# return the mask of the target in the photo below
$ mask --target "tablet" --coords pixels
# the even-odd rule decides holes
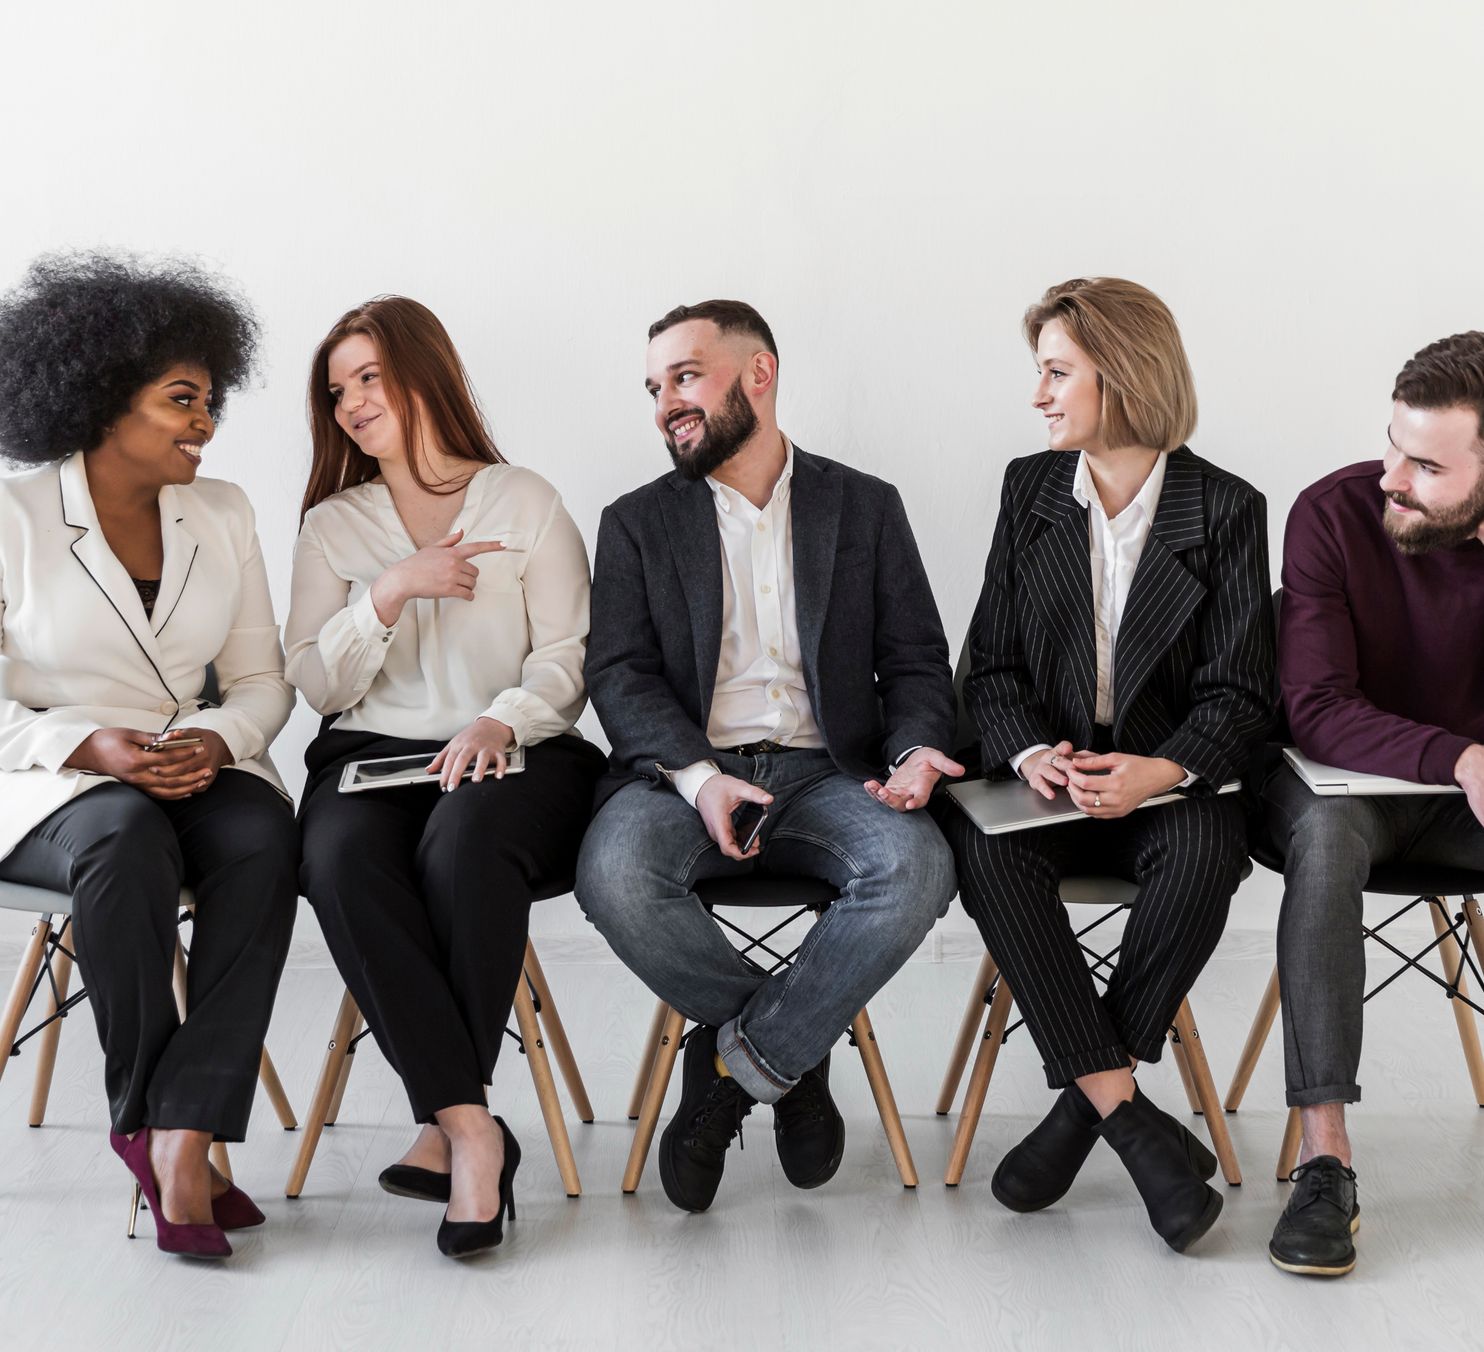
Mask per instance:
[[[1283,751],[1288,764],[1313,793],[1323,796],[1381,796],[1445,794],[1464,792],[1459,786],[1429,784],[1338,768],[1314,761],[1293,747],[1288,747]]]
[[[419,784],[437,784],[439,776],[427,774],[427,767],[434,758],[434,754],[423,754],[371,759],[350,762],[343,769],[338,791],[343,793]],[[521,773],[525,768],[525,748],[517,747],[506,753],[506,774]],[[472,762],[461,778],[466,781],[472,776],[474,768]],[[487,775],[493,775],[492,767],[486,770]]]

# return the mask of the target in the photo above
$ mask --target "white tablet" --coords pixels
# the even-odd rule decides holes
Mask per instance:
[[[1446,794],[1464,792],[1459,786],[1428,784],[1340,768],[1314,761],[1293,747],[1288,747],[1283,751],[1288,764],[1315,794],[1323,796],[1381,796]]]
[[[428,754],[351,761],[343,769],[338,791],[344,793],[417,784],[437,783],[439,776],[427,774],[427,767],[435,757]],[[525,768],[525,749],[517,746],[506,754],[506,775],[522,772]],[[473,776],[473,763],[464,770],[462,778],[466,780]],[[485,774],[494,774],[491,767]]]

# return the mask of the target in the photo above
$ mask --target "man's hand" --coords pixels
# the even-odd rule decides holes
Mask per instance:
[[[1044,749],[1026,758],[1019,766],[1019,774],[1035,791],[1048,800],[1053,800],[1057,789],[1067,786],[1072,753],[1074,749],[1072,742],[1064,740],[1053,747]]]
[[[108,776],[162,800],[175,800],[203,792],[215,781],[219,770],[234,763],[234,757],[219,733],[201,728],[177,728],[162,736],[138,730],[117,727],[101,729],[89,735],[65,762],[66,767]],[[184,738],[200,739],[201,745],[176,747],[169,744]],[[162,749],[153,752],[145,749],[156,742],[164,743]]]
[[[916,750],[898,767],[884,784],[876,780],[865,781],[864,789],[879,801],[900,813],[917,809],[927,803],[940,776],[960,777],[965,773],[965,768],[936,749],[922,746]]]
[[[441,788],[446,792],[456,788],[462,781],[464,770],[473,763],[472,782],[481,782],[488,768],[493,767],[496,779],[503,778],[507,766],[506,754],[514,744],[514,732],[509,726],[493,718],[481,716],[452,738],[428,766],[428,774],[438,774]]]
[[[1455,765],[1454,777],[1459,786],[1463,788],[1470,808],[1479,822],[1484,825],[1484,745],[1474,743],[1462,753]]]
[[[1086,751],[1074,752],[1068,776],[1068,792],[1076,806],[1089,816],[1104,819],[1120,818],[1135,810],[1149,798],[1172,789],[1186,779],[1186,771],[1172,760],[1117,753],[1099,755]]]
[[[715,774],[705,782],[697,795],[695,805],[710,837],[726,857],[736,860],[757,857],[762,846],[757,842],[745,856],[738,847],[731,819],[733,813],[744,801],[768,805],[773,801],[772,795],[747,781],[725,774]]]

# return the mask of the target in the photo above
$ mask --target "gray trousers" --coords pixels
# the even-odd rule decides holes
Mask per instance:
[[[1316,796],[1285,764],[1270,777],[1264,790],[1270,836],[1284,859],[1285,888],[1277,936],[1288,1105],[1301,1107],[1330,1102],[1356,1103],[1362,1095],[1357,1080],[1362,1038],[1365,961],[1362,931],[1362,888],[1373,864],[1414,862],[1484,870],[1484,830],[1462,794],[1383,797]]]

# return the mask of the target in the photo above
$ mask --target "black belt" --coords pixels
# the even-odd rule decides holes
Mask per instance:
[[[769,740],[762,740],[746,744],[716,749],[726,753],[749,757],[754,757],[764,754],[782,753],[805,749]]]

